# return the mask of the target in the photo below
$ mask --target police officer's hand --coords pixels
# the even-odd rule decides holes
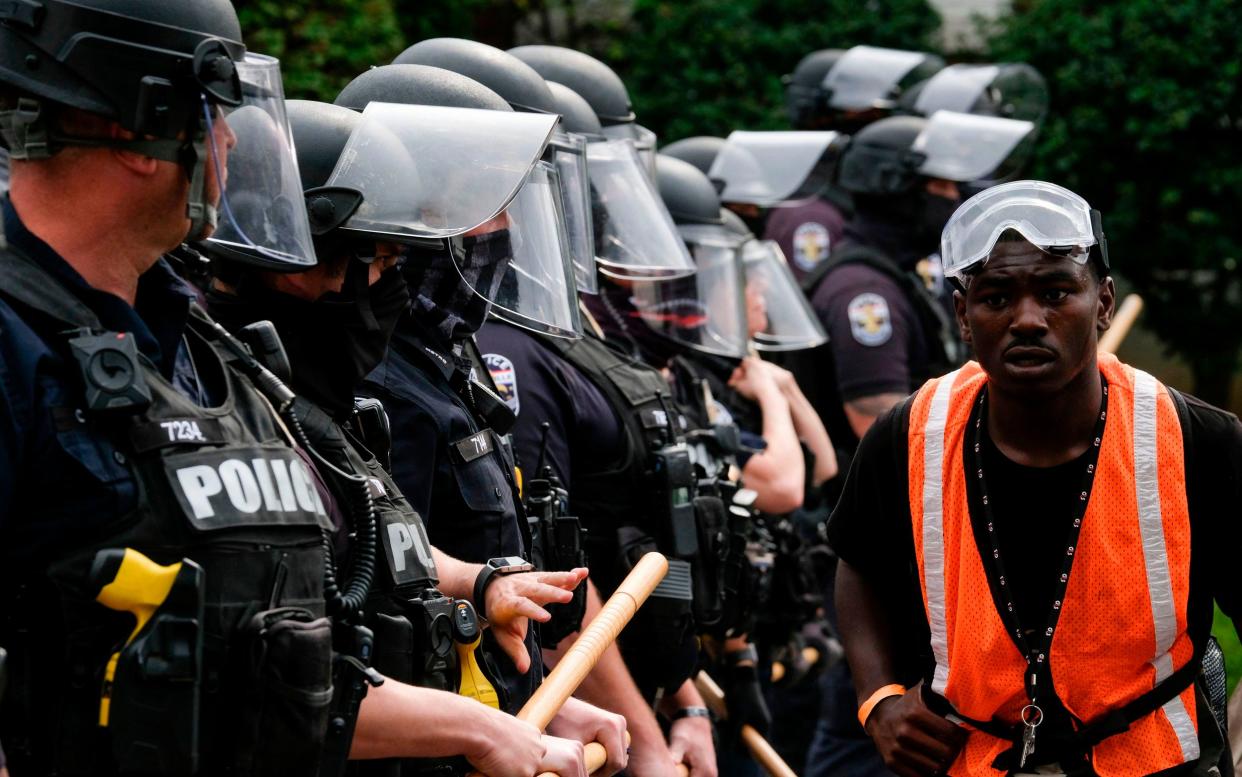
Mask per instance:
[[[578,699],[570,697],[547,728],[547,733],[563,738],[576,740],[583,743],[597,742],[605,747],[608,758],[607,763],[593,774],[608,777],[626,768],[628,757],[625,739],[626,725],[625,718]]]
[[[905,694],[884,699],[872,710],[866,727],[886,765],[900,777],[925,777],[943,773],[956,757],[965,741],[966,731],[931,711],[921,697],[921,682]]]
[[[789,394],[798,388],[797,382],[792,372],[776,364],[759,359],[757,359],[758,364],[770,374],[777,386],[784,393]]]
[[[477,721],[471,722],[477,736],[478,747],[464,754],[472,766],[489,777],[530,777],[548,769],[543,768],[547,746],[541,733],[536,726],[488,706],[479,703],[477,713]]]
[[[544,735],[543,740],[545,747],[545,752],[539,767],[539,772],[554,772],[561,777],[589,777],[585,765],[583,742],[571,739],[563,739],[558,737]]]
[[[486,589],[484,596],[486,617],[498,645],[510,658],[519,672],[526,673],[530,666],[530,658],[524,641],[528,630],[528,618],[547,623],[551,616],[543,606],[552,603],[568,603],[572,598],[572,591],[588,576],[585,567],[566,572],[530,572],[494,577]]]
[[[669,749],[675,762],[684,763],[689,769],[689,777],[717,777],[716,753],[713,738],[712,724],[709,718],[701,717],[684,717],[672,722],[669,735]]]
[[[636,743],[632,746],[626,772],[631,777],[678,777],[677,765],[679,761],[674,759],[669,747],[661,741],[658,746],[645,747]]]
[[[761,734],[766,735],[771,725],[771,716],[758,679],[757,670],[753,663],[740,663],[727,668],[725,672],[725,701],[728,713],[726,735],[734,742],[740,741],[742,727],[748,725],[754,728]]]
[[[764,366],[762,361],[756,357],[748,356],[742,362],[734,371],[727,384],[744,397],[753,401],[758,401],[763,394],[780,393],[780,389],[777,384],[772,373]]]

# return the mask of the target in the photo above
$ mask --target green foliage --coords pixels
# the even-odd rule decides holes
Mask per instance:
[[[1215,612],[1215,618],[1212,632],[1220,643],[1226,659],[1226,665],[1229,677],[1229,691],[1231,695],[1242,680],[1242,641],[1240,641],[1238,632],[1233,623],[1222,613],[1218,607]]]
[[[392,0],[308,0],[292,3],[281,0],[235,0],[248,47],[255,51],[277,57],[281,60],[287,97],[331,101],[343,86],[370,66],[387,63],[405,46]]]
[[[713,0],[636,0],[630,22],[600,43],[584,47],[614,67],[625,78],[640,122],[660,132],[662,143],[695,134],[724,135],[736,128],[760,129],[787,128],[780,75],[790,72],[803,55],[818,49],[862,44],[924,49],[940,20],[923,0]]]
[[[990,46],[994,59],[1030,62],[1049,79],[1053,104],[1031,175],[1060,183],[1080,193],[1104,213],[1113,264],[1149,302],[1145,320],[1166,344],[1191,362],[1198,392],[1210,401],[1223,404],[1242,338],[1242,232],[1237,215],[1242,209],[1242,77],[1242,5],[1235,0],[1095,0],[1032,0],[1016,3],[1013,15],[998,20]]]

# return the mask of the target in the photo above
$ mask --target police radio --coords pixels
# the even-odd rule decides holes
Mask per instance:
[[[536,466],[536,476],[524,484],[525,508],[532,538],[531,559],[536,569],[550,571],[565,571],[587,566],[585,548],[585,531],[578,517],[568,515],[568,494],[550,466],[545,463],[548,440],[549,425],[542,423],[542,438],[539,459]],[[586,608],[586,585],[579,583],[570,602],[563,604],[552,604],[545,606],[553,618],[539,628],[540,643],[543,648],[553,649],[566,637],[580,629]]]
[[[673,430],[675,416],[668,407],[664,395],[660,394],[658,398],[666,418],[663,443],[653,450],[649,459],[648,482],[652,484],[651,494],[659,514],[664,516],[663,525],[658,527],[664,547],[674,556],[680,558],[693,558],[699,550],[694,502],[695,487],[697,483],[689,447],[677,438]]]

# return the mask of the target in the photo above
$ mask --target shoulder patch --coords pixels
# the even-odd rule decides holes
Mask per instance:
[[[519,412],[520,404],[516,380],[516,372],[511,360],[501,354],[489,353],[481,355],[499,394],[516,416]]]
[[[853,337],[859,343],[866,346],[878,346],[888,342],[892,335],[892,325],[889,307],[885,298],[878,294],[868,292],[857,295],[849,302],[847,310]]]
[[[831,237],[827,227],[817,222],[804,222],[795,229],[792,240],[793,258],[797,266],[804,271],[809,271],[830,255],[831,243]]]

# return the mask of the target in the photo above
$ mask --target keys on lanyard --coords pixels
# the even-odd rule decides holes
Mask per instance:
[[[1019,764],[1019,769],[1024,768],[1029,757],[1034,754],[1036,731],[1042,722],[1043,714],[1041,708],[1034,704],[1028,704],[1021,710],[1021,720],[1024,728],[1022,738],[1022,747]]]

